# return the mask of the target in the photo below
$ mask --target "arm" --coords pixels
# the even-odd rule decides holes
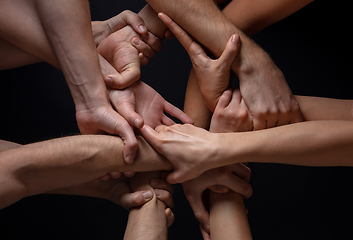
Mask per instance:
[[[167,239],[168,233],[167,228],[168,224],[165,212],[166,208],[165,204],[157,199],[155,193],[152,200],[148,202],[140,207],[133,208],[130,210],[129,217],[125,234],[124,239],[129,240],[148,239],[161,239],[159,240]],[[140,190],[144,190],[148,189],[153,190],[149,183],[152,178],[158,178],[161,172],[150,172],[148,173],[139,173],[130,180],[130,185],[133,191]]]
[[[221,240],[225,239],[244,240],[252,239],[251,233],[242,196],[232,191],[227,192],[229,193],[217,193],[211,192],[209,196],[210,202],[210,238],[213,240]]]
[[[15,148],[7,142],[2,142],[2,149],[9,149],[0,152],[1,178],[2,185],[0,192],[2,200],[0,208],[7,206],[15,202],[24,197],[33,195],[86,182],[92,181],[112,171],[117,171],[121,172],[128,171],[148,171],[164,169],[170,169],[171,167],[168,162],[155,152],[144,139],[139,139],[139,143],[140,149],[136,156],[136,162],[128,166],[124,161],[122,153],[123,147],[122,139],[111,136],[86,135],[88,136],[77,136],[61,138],[22,146]]]
[[[249,36],[252,36],[261,30],[283,19],[297,11],[305,6],[315,0],[287,0],[289,1],[274,0],[263,2],[265,1],[257,0],[250,1],[244,0],[233,0],[222,11],[227,18],[240,30]]]

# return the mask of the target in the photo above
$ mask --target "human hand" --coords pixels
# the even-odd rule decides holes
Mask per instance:
[[[250,179],[251,172],[249,168],[243,164],[239,163],[231,165],[217,168],[206,171],[196,178],[185,182],[182,184],[186,198],[187,198],[194,212],[195,216],[200,222],[201,226],[207,231],[209,232],[209,214],[203,202],[202,197],[203,192],[208,188],[215,192],[222,193],[228,192],[229,189],[237,192],[247,198],[252,195],[252,190],[251,186],[248,182]]]
[[[254,130],[258,130],[303,121],[303,118],[298,104],[290,90],[282,73],[272,61],[267,54],[263,53],[258,55],[257,62],[253,66],[239,67],[240,70],[236,73],[239,79],[239,85],[242,96],[252,115],[253,119],[253,126]]]
[[[219,58],[214,60],[207,56],[207,55],[201,46],[194,41],[193,41],[191,37],[165,14],[161,13],[160,12],[159,17],[171,31],[183,46],[188,53],[192,62],[199,83],[200,89],[206,104],[212,112],[213,112],[221,95],[229,86],[231,75],[231,66],[239,50],[240,40],[239,35],[233,34],[230,38],[223,53]]]
[[[123,28],[128,25],[132,27],[134,31],[141,35],[147,34],[147,29],[143,20],[139,15],[129,10],[125,10],[119,14],[107,20],[103,21],[92,21],[91,24],[94,39],[97,46],[105,39],[111,34]]]
[[[232,89],[234,90],[229,89],[224,92],[220,98],[212,117],[210,127],[210,132],[237,132],[250,131],[253,129],[253,125],[252,116],[243,99],[240,93],[239,88]]]
[[[143,136],[152,146],[156,150],[167,158],[172,164],[175,170],[167,176],[167,181],[172,184],[185,182],[186,181],[197,177],[207,170],[212,168],[219,167],[215,159],[217,156],[217,140],[216,135],[205,130],[189,124],[174,124],[176,125],[168,126],[160,125],[155,130],[146,125],[140,130]]]
[[[98,45],[97,50],[118,72],[117,74],[113,74],[105,75],[104,78],[106,85],[112,88],[122,89],[129,86],[140,78],[140,64],[144,65],[148,63],[148,58],[152,58],[155,54],[155,51],[160,51],[162,48],[162,44],[159,38],[148,32],[140,36],[139,34],[135,32],[133,28],[129,26],[125,26],[125,27],[111,34]]]
[[[173,186],[167,183],[164,179],[160,177],[162,172],[160,170],[155,172],[142,172],[138,173],[133,177],[129,179],[130,187],[132,191],[139,191],[148,189],[152,190],[154,197],[163,202],[166,206],[165,212],[167,219],[167,223],[169,227],[174,221],[174,216],[170,208],[174,207],[174,201],[172,195],[174,191]]]
[[[110,89],[109,92],[110,99],[112,104],[119,113],[121,115],[133,126],[140,128],[145,124],[154,128],[159,125],[171,125],[176,123],[164,114],[167,113],[177,118],[184,123],[192,123],[192,120],[185,113],[168,102],[152,88],[143,82],[139,81],[124,90]]]

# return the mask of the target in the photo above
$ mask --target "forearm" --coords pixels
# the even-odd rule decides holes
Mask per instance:
[[[164,39],[165,32],[167,29],[167,28],[164,23],[160,20],[157,14],[154,10],[150,5],[146,5],[138,14],[144,21],[145,24],[148,30],[149,31],[156,36],[161,39]]]
[[[227,18],[240,30],[249,36],[252,36],[261,30],[283,19],[297,11],[314,0],[291,0],[287,1],[277,0],[266,1],[266,2],[259,0],[248,1],[246,0],[233,0],[222,11]]]
[[[220,141],[219,148],[220,159],[224,160],[223,165],[228,165],[235,162],[253,162],[276,163],[310,166],[353,166],[353,151],[352,147],[353,141],[353,122],[349,121],[334,121],[328,120],[326,121],[312,121],[297,123],[264,130],[242,133],[220,134],[217,135],[215,142]]]
[[[43,61],[38,58],[29,54],[21,49],[15,46],[0,38],[0,55],[2,56],[6,56],[6,58],[4,57],[0,59],[0,70],[2,70],[20,67],[22,66],[40,62]]]
[[[15,46],[34,56],[59,68],[59,64],[47,38],[39,17],[34,0],[23,1],[21,0],[3,0],[0,10],[0,20],[2,24],[0,26],[0,37]]]
[[[184,107],[184,111],[193,121],[195,126],[201,127],[205,129],[209,128],[210,121],[212,114],[204,102],[199,86],[198,81],[193,68],[190,73],[186,91],[185,98]]]
[[[211,240],[221,240],[226,239],[243,240],[252,239],[252,237],[242,196],[239,194],[232,191],[227,192],[229,193],[218,193],[210,192],[209,199],[210,197],[210,234]]]
[[[41,20],[50,43],[59,62],[61,68],[64,74],[76,105],[77,111],[81,108],[92,107],[96,105],[100,106],[108,103],[106,90],[99,64],[98,56],[91,28],[91,22],[88,1],[82,0],[78,1],[56,0],[52,1],[44,0],[36,0],[36,4]]]
[[[96,179],[112,171],[136,171],[171,170],[171,164],[162,158],[144,141],[139,138],[140,148],[134,163],[129,165],[124,162],[123,155],[123,141],[119,137],[100,135],[75,136],[62,138],[20,146],[6,142],[0,145],[9,150],[0,151],[1,180],[2,184],[0,191],[1,198],[6,200],[1,202],[0,209],[24,197],[85,183]],[[153,161],[147,157],[153,157]]]
[[[346,100],[327,98],[316,97],[300,96],[294,96],[298,102],[303,116],[305,121],[324,120],[340,120],[353,121],[353,104],[352,100]]]
[[[160,240],[167,239],[167,219],[165,213],[166,205],[161,201],[156,198],[155,194],[152,199],[140,207],[131,209],[129,215],[129,217],[124,239],[129,240],[133,240],[144,239],[142,240],[156,239]],[[137,187],[131,186],[133,191],[148,190],[154,190],[149,184],[150,179],[159,177],[160,172],[148,172],[146,173],[138,173],[138,177],[140,181],[140,185]]]

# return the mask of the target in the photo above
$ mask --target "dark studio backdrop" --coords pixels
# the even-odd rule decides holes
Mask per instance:
[[[353,177],[351,168],[317,168],[270,164],[250,164],[254,194],[246,203],[249,212],[248,216],[254,239],[352,239],[351,227],[353,223],[352,190]],[[352,97],[351,89],[352,41],[348,1],[316,1],[284,20],[258,33],[253,39],[268,53],[283,72],[294,94],[348,99]],[[24,144],[78,133],[73,102],[64,78],[60,71],[45,63],[41,63],[12,70],[0,71],[1,124],[0,138]],[[74,196],[40,195],[24,199],[0,211],[0,239],[122,239],[128,214],[126,210],[106,200]],[[142,80],[154,88],[166,99],[182,109],[186,84],[191,64],[186,53],[175,39],[164,41],[164,49],[156,55],[142,71]],[[176,185],[174,212],[176,216],[176,220],[169,230],[169,239],[202,239],[195,219],[180,185]],[[91,0],[92,20],[105,20],[127,9],[137,12],[146,4],[141,0],[119,1],[99,0]]]

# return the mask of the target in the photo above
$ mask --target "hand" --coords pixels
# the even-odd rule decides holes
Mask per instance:
[[[148,32],[141,36],[134,31],[130,26],[125,26],[125,27],[111,34],[98,45],[97,50],[118,72],[117,74],[104,75],[104,79],[107,85],[112,88],[122,89],[129,86],[140,78],[140,68],[141,62],[144,66],[148,62],[148,58],[152,58],[154,56],[155,52],[161,50],[162,44],[159,38]],[[146,40],[146,43],[142,40]]]
[[[199,128],[189,124],[180,125],[179,123],[168,127],[161,125],[154,130],[150,127],[146,125],[140,130],[143,136],[152,146],[156,150],[167,158],[171,162],[174,167],[174,171],[167,176],[167,181],[172,184],[185,182],[186,181],[197,177],[207,170],[213,168],[218,167],[215,158],[217,155],[217,149],[215,135],[201,128]]]
[[[235,88],[234,90],[226,90],[220,98],[213,115],[211,120],[210,129],[211,132],[239,132],[250,131],[253,129],[253,125],[252,116],[243,99],[240,93],[239,88]]]
[[[246,70],[241,70],[237,73],[239,80],[241,94],[253,117],[253,126],[254,130],[258,130],[283,125],[290,123],[294,123],[304,121],[298,104],[290,90],[282,73],[267,55],[264,57],[259,56],[257,59],[257,66]],[[266,60],[260,60],[264,58]]]
[[[250,179],[251,172],[249,168],[243,164],[239,163],[206,171],[198,177],[194,179],[187,181],[182,184],[186,198],[187,198],[194,212],[196,218],[198,219],[205,230],[209,229],[209,214],[202,200],[202,195],[205,190],[209,188],[214,192],[223,193],[228,192],[229,189],[239,193],[248,199],[252,194],[252,190],[251,186],[248,182]]]
[[[175,191],[172,185],[168,184],[165,180],[161,178],[161,171],[157,171],[155,172],[149,172],[137,173],[134,177],[129,179],[130,187],[132,191],[139,191],[148,189],[152,189],[155,195],[160,201],[164,202],[166,206],[165,212],[167,219],[167,223],[169,227],[174,221],[174,216],[170,208],[174,207],[174,201],[171,194]]]
[[[97,46],[105,39],[111,34],[123,28],[128,25],[132,27],[138,34],[143,35],[147,33],[147,29],[143,20],[139,15],[128,10],[125,10],[119,14],[105,21],[92,21],[91,23],[93,35]]]
[[[239,50],[240,40],[239,35],[233,34],[230,38],[222,55],[216,60],[209,58],[201,46],[194,41],[193,41],[191,37],[166,15],[160,12],[159,17],[172,32],[187,51],[193,64],[193,67],[197,76],[200,88],[206,104],[212,112],[213,112],[221,95],[229,86],[231,75],[231,66]]]
[[[110,89],[109,94],[112,104],[119,113],[121,115],[132,125],[140,128],[145,124],[154,128],[159,125],[171,125],[176,123],[164,114],[165,112],[179,119],[184,123],[192,123],[192,120],[182,111],[166,101],[165,99],[152,88],[143,82],[139,81],[129,87],[123,90]],[[141,115],[142,119],[139,118]]]

